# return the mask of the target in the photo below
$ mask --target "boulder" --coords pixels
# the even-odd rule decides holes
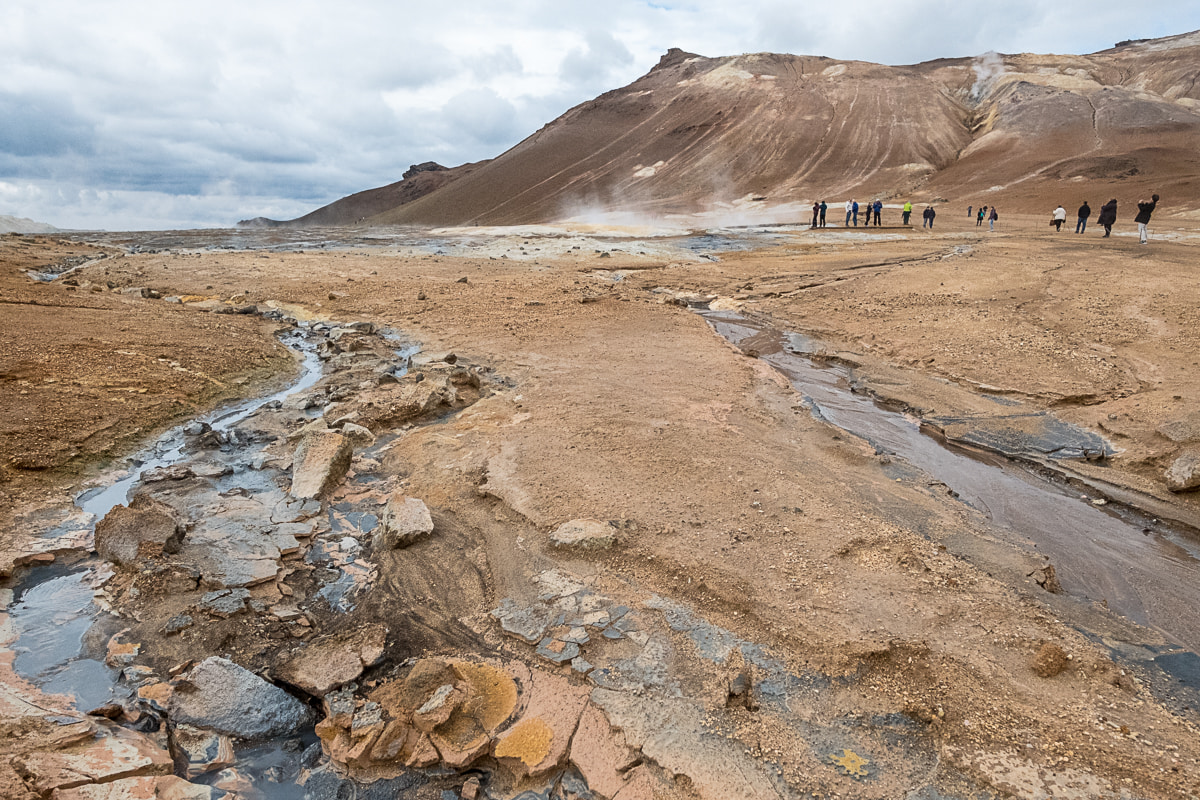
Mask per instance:
[[[121,566],[129,566],[141,558],[179,551],[184,531],[183,521],[172,507],[145,494],[137,494],[127,506],[117,506],[95,525],[94,547],[101,557]]]
[[[342,434],[348,438],[354,446],[361,447],[368,447],[375,443],[375,436],[366,428],[352,422],[347,422],[342,425],[341,430]]]
[[[311,722],[312,716],[310,709],[283,690],[228,660],[220,657],[210,657],[196,666],[176,688],[169,701],[168,714],[173,723],[180,723],[244,739],[260,739],[292,733]]]
[[[550,534],[551,543],[557,546],[584,549],[601,549],[610,547],[617,542],[616,530],[610,523],[591,519],[577,519],[562,524]]]
[[[353,446],[350,440],[337,431],[316,430],[308,433],[302,438],[293,456],[292,484],[291,493],[294,497],[304,499],[316,499],[328,493],[339,484],[349,467],[353,454]]]
[[[421,500],[396,493],[387,502],[378,532],[374,535],[376,544],[389,549],[406,547],[421,537],[433,532],[434,526],[429,510]]]
[[[1165,478],[1169,489],[1174,492],[1189,491],[1200,487],[1200,450],[1195,451],[1188,451],[1176,458],[1166,471]]]

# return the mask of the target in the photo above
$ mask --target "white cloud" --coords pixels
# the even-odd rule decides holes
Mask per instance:
[[[345,194],[395,181],[409,164],[433,159],[448,165],[494,157],[572,106],[645,74],[671,46],[710,56],[777,51],[896,63],[997,51],[1090,52],[1124,39],[1166,35],[1200,27],[1200,0],[1175,2],[1170,15],[1136,13],[1125,0],[1065,0],[1053,6],[1026,0],[987,4],[937,0],[916,4],[810,6],[782,0],[575,3],[547,0],[416,2],[409,0],[348,0],[336,5],[309,0],[215,0],[194,4],[122,0],[7,0],[0,21],[0,212],[72,227],[170,227],[223,225],[250,216],[294,217]]]

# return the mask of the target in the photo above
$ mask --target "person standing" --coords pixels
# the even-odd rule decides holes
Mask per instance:
[[[967,214],[969,221],[973,216],[973,212],[972,214],[973,206],[969,204],[968,209],[968,214]]]
[[[818,202],[814,201],[812,208],[812,218],[811,227],[815,229],[818,225],[818,219],[820,207]]]
[[[976,226],[980,227],[985,218],[987,210],[987,206],[981,206],[978,212]]]
[[[1099,213],[1097,223],[1105,229],[1105,233],[1103,239],[1110,236],[1112,227],[1115,223],[1117,218],[1117,200],[1114,198],[1102,206]]]
[[[1137,224],[1141,244],[1148,244],[1148,234],[1147,227],[1150,221],[1151,216],[1159,199],[1159,195],[1153,194],[1150,202],[1142,201],[1138,201],[1138,214],[1134,220]]]
[[[1085,200],[1078,210],[1076,233],[1080,234],[1084,232],[1086,228],[1087,222],[1091,214],[1091,209],[1087,201]]]
[[[1060,203],[1057,208],[1054,210],[1051,223],[1055,227],[1056,232],[1060,232],[1062,226],[1066,219],[1066,212],[1064,207]]]
[[[906,226],[910,224],[910,218],[912,211],[912,205],[910,201],[906,201],[902,208],[902,220],[904,225]]]
[[[988,218],[989,224],[989,231],[994,231],[994,224],[998,219],[998,215],[997,211],[994,206],[990,210]]]
[[[849,227],[851,223],[852,209],[852,201],[847,201],[845,207],[846,216],[845,219],[845,227]]]
[[[852,204],[853,224],[856,228],[858,225],[859,205],[856,200],[851,199]]]
[[[828,207],[825,201],[821,199],[819,207],[819,227],[823,228],[826,227],[826,220]]]
[[[881,219],[882,201],[877,199],[873,202],[874,224],[876,226],[881,226]]]

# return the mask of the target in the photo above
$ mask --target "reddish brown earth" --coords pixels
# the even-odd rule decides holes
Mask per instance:
[[[479,398],[438,423],[407,429],[373,468],[384,484],[425,500],[436,532],[408,548],[377,555],[378,581],[350,618],[310,610],[311,634],[267,616],[211,620],[182,636],[162,637],[162,625],[197,599],[130,573],[106,589],[142,648],[138,662],[160,673],[183,660],[227,652],[249,669],[268,671],[293,640],[381,622],[391,630],[383,665],[371,676],[386,687],[410,656],[495,657],[551,670],[526,644],[501,635],[489,612],[504,597],[533,603],[538,591],[530,577],[555,566],[650,617],[653,593],[685,605],[713,624],[766,647],[795,671],[837,679],[803,703],[807,735],[774,712],[728,702],[726,669],[697,659],[686,635],[663,632],[676,655],[667,668],[733,749],[708,751],[711,739],[657,738],[645,714],[661,701],[667,731],[684,724],[654,690],[633,702],[597,689],[591,701],[641,755],[640,797],[717,797],[728,788],[720,764],[777,769],[792,793],[891,798],[929,780],[953,797],[978,792],[1034,798],[1057,784],[1063,797],[1184,797],[1200,792],[1196,707],[1126,657],[1138,648],[1170,646],[1161,632],[1139,628],[1077,595],[1049,594],[1030,577],[1044,562],[990,527],[986,519],[858,440],[812,418],[779,375],[716,338],[700,317],[670,301],[680,293],[708,296],[818,338],[832,351],[854,356],[866,386],[930,415],[986,410],[980,385],[1103,432],[1123,450],[1103,465],[1074,464],[1188,515],[1196,512],[1195,494],[1172,495],[1161,484],[1164,463],[1190,445],[1159,433],[1166,425],[1200,415],[1194,380],[1198,305],[1194,231],[1164,221],[1147,248],[1128,236],[1053,234],[1039,217],[1006,217],[996,234],[942,214],[936,233],[914,230],[901,237],[795,231],[772,247],[707,260],[649,245],[601,258],[586,237],[577,251],[558,244],[570,231],[544,236],[518,230],[491,238],[473,234],[474,249],[455,257],[388,252],[137,254],[108,259],[77,273],[78,288],[32,283],[17,268],[89,249],[25,236],[4,239],[5,291],[27,314],[2,317],[5,352],[17,352],[29,330],[49,331],[36,353],[96,347],[90,360],[54,356],[5,386],[16,403],[38,384],[63,387],[26,409],[31,429],[65,430],[45,452],[66,453],[100,429],[152,431],[179,417],[175,405],[114,403],[95,421],[88,375],[154,397],[176,393],[198,411],[221,396],[178,369],[134,367],[119,351],[148,351],[227,383],[288,364],[259,318],[213,314],[201,299],[182,304],[88,289],[92,285],[149,286],[170,294],[276,304],[338,321],[371,320],[415,336],[433,359],[449,351],[484,377]],[[137,445],[127,437],[31,471],[11,471],[8,514],[23,514],[83,487],[77,466]],[[550,546],[549,532],[564,521],[618,520],[618,544],[609,550],[569,551]],[[314,578],[296,564],[291,574],[253,589],[263,603],[310,596]],[[812,748],[813,730],[875,764],[867,781]],[[858,739],[850,720],[891,719],[915,726],[897,739]],[[638,655],[628,642],[594,642],[585,652],[599,663]],[[31,721],[5,743],[11,752],[51,747]],[[5,444],[6,463],[43,440],[20,431]],[[356,758],[353,743],[326,727],[334,758]],[[757,777],[742,784],[748,796],[775,797]],[[590,684],[560,668],[575,692]],[[29,531],[6,530],[10,550]],[[357,492],[347,484],[333,495],[340,502]],[[939,765],[916,777],[926,756]],[[530,749],[551,747],[530,733]]]
[[[461,166],[449,182],[429,192],[428,175],[348,197],[294,222],[316,224],[504,225],[611,218],[624,213],[693,220],[715,211],[757,222],[797,218],[802,208],[821,198],[840,205],[850,198],[986,204],[1033,214],[1090,199],[1094,207],[1114,196],[1127,208],[1156,192],[1164,198],[1164,215],[1197,214],[1200,183],[1200,33],[1126,44],[1090,55],[995,54],[901,66],[765,53],[711,59],[673,49],[645,77],[573,108],[491,162]]]

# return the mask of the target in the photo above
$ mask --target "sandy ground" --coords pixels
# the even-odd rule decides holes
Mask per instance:
[[[434,540],[379,561],[380,580],[353,619],[387,621],[396,632],[391,662],[426,653],[513,653],[485,613],[503,597],[532,598],[532,576],[556,566],[643,605],[656,595],[684,604],[716,626],[767,647],[795,671],[832,681],[795,712],[822,731],[897,714],[913,726],[895,735],[931,752],[930,779],[952,796],[1179,797],[1200,792],[1200,718],[1190,699],[1123,656],[1171,646],[1164,633],[1134,625],[1077,594],[1050,594],[1030,577],[1044,562],[918,472],[812,416],[779,373],[726,343],[678,297],[697,296],[812,336],[847,362],[875,395],[928,417],[987,413],[1002,396],[1104,434],[1121,451],[1100,463],[1072,462],[1069,470],[1195,520],[1196,496],[1166,491],[1163,468],[1197,441],[1162,433],[1200,425],[1196,364],[1200,335],[1194,234],[1179,229],[1143,248],[1134,238],[1047,233],[1036,219],[1013,219],[993,234],[941,217],[937,232],[793,232],[768,247],[706,259],[658,246],[591,247],[586,237],[481,234],[456,256],[358,250],[328,253],[248,252],[112,254],[73,275],[79,286],[34,283],[19,270],[94,252],[39,236],[0,239],[3,415],[0,425],[6,552],[46,550],[23,540],[40,507],[81,490],[104,459],[133,450],[148,433],[235,394],[249,394],[291,363],[263,320],[119,292],[124,287],[151,287],[161,294],[303,309],[316,318],[374,321],[419,340],[427,354],[453,353],[488,374],[481,399],[438,424],[417,427],[398,439],[382,460],[382,473],[431,507],[439,532]],[[752,758],[779,771],[783,796],[899,797],[920,784],[900,756],[882,756],[870,780],[814,765],[795,725],[700,697],[720,728]],[[158,665],[217,652],[240,652],[247,666],[268,668],[279,649],[260,631],[231,623],[186,642],[153,635],[180,606],[165,601],[160,609],[139,606],[147,656]],[[551,548],[548,531],[577,517],[616,521],[620,534],[615,549],[583,554]],[[714,776],[675,767],[656,773],[655,796],[715,797]],[[1065,655],[1059,674],[1041,678],[1032,665],[1048,643]],[[698,685],[712,683],[679,658],[672,668]]]

